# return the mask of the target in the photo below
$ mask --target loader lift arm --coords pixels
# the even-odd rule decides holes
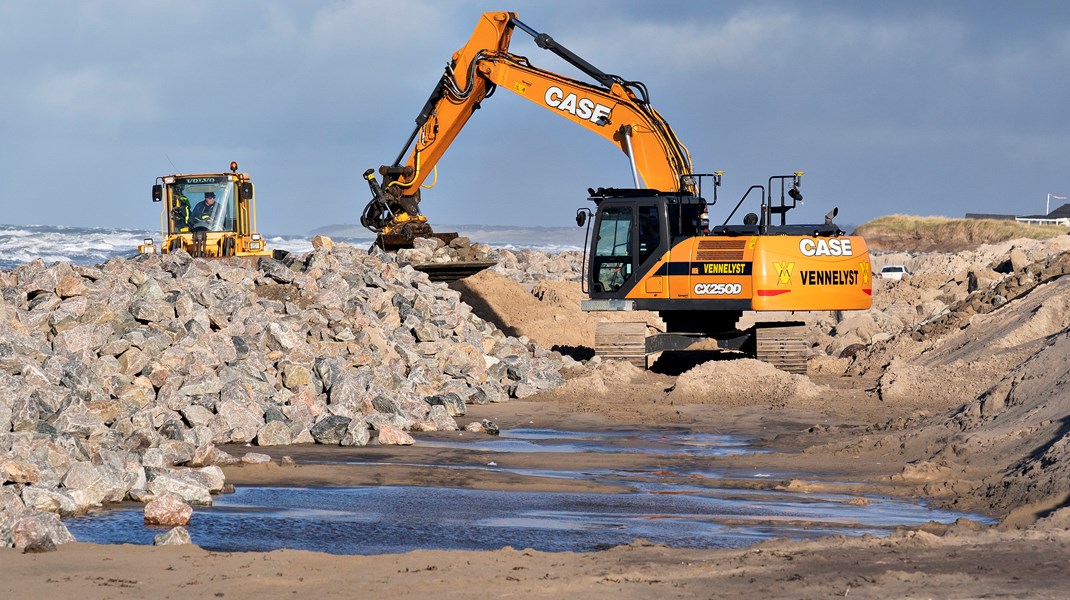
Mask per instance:
[[[497,87],[502,87],[584,127],[614,143],[629,159],[636,188],[644,186],[661,191],[697,195],[689,153],[660,114],[652,107],[644,84],[603,72],[546,35],[526,26],[511,12],[484,12],[467,44],[457,51],[416,119],[416,127],[392,165],[381,166],[382,186],[377,181],[371,168],[364,174],[374,196],[362,212],[361,223],[382,237],[397,236],[404,240],[433,233],[419,209],[421,187],[472,115]],[[593,79],[597,84],[584,83],[531,65],[527,59],[509,52],[510,39],[517,28],[531,35],[539,47],[551,51]]]

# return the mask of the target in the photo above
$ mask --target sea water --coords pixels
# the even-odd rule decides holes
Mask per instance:
[[[989,524],[985,517],[938,509],[917,501],[876,495],[861,496],[838,493],[807,493],[773,488],[751,489],[745,485],[722,485],[721,477],[769,479],[769,472],[718,472],[715,457],[763,450],[733,436],[664,432],[583,433],[538,429],[503,430],[501,438],[453,446],[477,452],[554,452],[580,455],[588,453],[641,453],[686,459],[691,466],[674,472],[658,468],[507,468],[491,462],[406,464],[446,474],[445,480],[464,480],[449,474],[496,470],[553,483],[579,479],[613,486],[619,493],[503,490],[397,485],[338,487],[277,487],[239,486],[235,493],[217,496],[211,507],[196,507],[188,527],[193,543],[215,551],[267,551],[286,548],[341,554],[379,554],[425,549],[492,550],[508,546],[548,551],[593,551],[642,539],[673,547],[702,548],[737,548],[775,537],[805,539],[833,535],[886,535],[897,527],[920,525],[930,521],[949,524],[964,516]],[[141,505],[103,511],[66,521],[74,537],[82,542],[147,544],[169,528],[144,526]],[[361,465],[374,466],[373,456]],[[709,467],[695,472],[694,464]]]
[[[161,240],[159,231],[109,228],[95,228],[41,225],[18,226],[10,225],[0,225],[0,269],[11,269],[38,258],[48,264],[65,261],[78,264],[99,264],[114,258],[134,257],[137,253],[137,246],[147,238],[154,238],[158,244]],[[268,247],[298,253],[311,250],[311,238],[306,236],[265,236]]]
[[[36,259],[42,260],[47,264],[64,261],[79,264],[99,264],[114,258],[131,257],[137,255],[137,246],[150,237],[159,244],[161,239],[159,230],[148,230],[42,225],[0,225],[0,270],[7,270]],[[299,254],[312,250],[311,235],[264,235],[268,247]],[[486,242],[496,248],[518,251],[525,248],[552,253],[581,249],[575,245],[545,243],[533,238],[529,240],[502,243]],[[370,247],[375,236],[369,231],[366,236],[344,237],[333,237],[335,241],[347,242],[359,247]],[[472,241],[485,241],[474,237]]]

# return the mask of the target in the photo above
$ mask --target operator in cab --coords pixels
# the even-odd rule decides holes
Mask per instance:
[[[175,206],[171,212],[173,223],[173,231],[178,232],[189,232],[191,207],[188,199],[181,191],[175,193]]]
[[[189,224],[191,229],[198,230],[211,230],[216,207],[215,196],[215,191],[208,191],[204,193],[204,199],[196,205],[191,213]]]

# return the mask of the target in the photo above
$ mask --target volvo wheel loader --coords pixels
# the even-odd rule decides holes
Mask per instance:
[[[467,44],[455,53],[416,119],[416,126],[394,163],[380,167],[381,185],[370,168],[364,175],[374,196],[362,212],[361,223],[379,234],[377,243],[396,246],[433,232],[420,210],[420,188],[471,116],[497,88],[505,89],[612,142],[626,157],[635,188],[587,190],[596,208],[577,212],[578,225],[594,222],[585,244],[584,311],[657,311],[667,328],[650,336],[645,323],[605,323],[598,327],[594,344],[598,355],[624,359],[645,366],[650,354],[666,350],[710,348],[740,350],[790,371],[805,372],[807,347],[799,321],[779,321],[736,329],[744,310],[788,313],[869,309],[872,289],[868,249],[862,237],[848,236],[833,222],[836,209],[819,224],[788,225],[786,216],[801,200],[801,172],[769,178],[766,186],[751,186],[720,225],[712,225],[708,211],[715,203],[723,172],[695,173],[688,150],[652,104],[645,84],[602,71],[548,36],[524,24],[511,12],[484,12]],[[537,47],[550,51],[592,79],[581,82],[534,66],[526,58],[508,51],[515,30],[531,35]],[[749,197],[758,207],[734,223],[733,218]],[[712,181],[713,199],[705,200],[700,189],[704,177]]]
[[[158,246],[153,239],[147,239],[137,248],[144,254],[169,253],[182,249],[194,257],[211,258],[238,257],[254,262],[261,256],[272,256],[256,226],[256,203],[254,186],[248,174],[239,172],[237,162],[230,162],[230,172],[193,174],[177,174],[158,177],[152,188],[152,200],[163,204],[160,216],[161,242]]]

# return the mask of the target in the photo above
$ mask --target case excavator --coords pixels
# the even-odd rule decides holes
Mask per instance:
[[[182,249],[194,257],[207,258],[219,258],[234,257],[235,261],[255,264],[260,257],[276,255],[267,249],[265,241],[257,231],[255,190],[249,175],[238,171],[237,162],[230,162],[230,172],[191,174],[177,174],[158,177],[152,188],[152,201],[163,204],[160,219],[162,241],[158,246],[153,239],[145,239],[138,249],[142,254],[170,253]]]
[[[416,119],[416,126],[394,163],[380,167],[381,185],[370,168],[364,175],[374,196],[362,213],[361,224],[378,233],[377,243],[387,248],[404,246],[417,237],[435,235],[419,208],[421,187],[470,117],[499,86],[607,139],[626,156],[635,188],[587,189],[594,208],[577,211],[577,225],[588,225],[582,284],[589,298],[581,304],[584,311],[657,311],[666,328],[651,335],[646,322],[599,324],[595,336],[595,353],[646,367],[650,355],[668,350],[709,349],[742,351],[791,372],[805,373],[808,347],[801,322],[782,318],[798,312],[869,309],[873,293],[868,248],[862,237],[846,235],[834,222],[836,208],[817,224],[787,224],[787,213],[801,204],[801,171],[770,177],[765,185],[751,185],[720,225],[712,222],[708,212],[716,202],[723,172],[695,173],[688,150],[652,105],[645,84],[603,72],[544,33],[532,29],[511,12],[484,12],[467,44],[456,52]],[[550,51],[592,79],[581,82],[534,66],[526,58],[509,52],[510,40],[517,29],[531,36],[538,47]],[[775,311],[781,321],[761,323],[740,331],[737,326],[745,311]],[[712,200],[702,197],[702,181],[712,184]],[[733,220],[747,201],[757,209]]]

